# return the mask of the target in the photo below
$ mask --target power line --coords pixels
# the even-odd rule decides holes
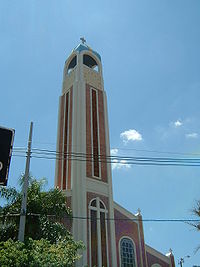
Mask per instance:
[[[108,160],[98,160],[99,163],[116,164],[116,163],[122,165],[134,165],[153,166],[167,166],[192,167],[200,167],[200,162],[178,162],[172,161],[171,163],[166,161],[164,162],[159,161],[155,162],[150,161],[148,162],[141,162],[137,160],[133,161],[128,161],[124,162],[122,161]],[[62,160],[69,159],[70,161],[85,162],[95,162],[95,159],[86,159],[67,157],[60,157],[36,156],[32,155],[31,158],[43,159],[52,160]],[[13,156],[26,158],[26,156],[24,155],[20,155],[14,154]]]
[[[200,152],[198,153],[190,153],[174,151],[162,151],[156,150],[140,149],[130,148],[114,147],[116,148],[111,148],[111,150],[114,149],[116,149],[120,151],[130,151],[145,152],[150,153],[167,154],[179,155],[196,156],[200,156]],[[26,148],[24,147],[14,147],[14,150],[18,150],[22,149],[26,150]],[[80,146],[74,145],[70,145],[73,147],[78,147]],[[89,148],[94,148],[94,146],[86,146]],[[41,144],[51,144],[49,143],[38,143]],[[66,146],[69,144],[64,144],[62,145]]]
[[[105,216],[105,220],[110,221],[130,221],[141,222],[170,222],[174,223],[179,222],[189,223],[194,222],[200,223],[200,219],[157,219],[153,218],[149,219],[137,218],[106,218]],[[86,220],[101,220],[101,218],[97,217],[95,219],[91,217],[87,216],[72,216],[68,215],[70,216],[64,216],[63,218],[71,219]],[[29,216],[33,216],[37,217],[44,216],[44,215],[48,217],[59,217],[58,215],[52,214],[48,214],[32,213],[28,213],[25,215]],[[0,214],[0,218],[11,217],[16,217],[20,216],[20,213],[15,213],[17,214]]]
[[[126,160],[137,160],[144,161],[149,160],[162,162],[160,161],[181,161],[181,162],[185,161],[196,162],[200,162],[200,158],[182,158],[162,157],[144,157],[128,156],[112,155],[108,156],[104,154],[95,155],[90,153],[76,152],[66,153],[53,150],[52,150],[33,148],[32,150],[32,154],[51,155],[56,156],[60,156],[61,154],[61,159],[66,156],[70,157],[74,156],[73,157],[91,158],[95,156],[96,157],[103,159],[107,159]],[[25,151],[21,150],[18,151],[14,150],[14,152],[21,153],[26,153]]]
[[[100,158],[106,159],[107,158],[123,160],[137,159],[138,160],[150,160],[157,161],[155,160],[164,161],[175,161],[173,160],[180,161],[200,161],[200,158],[181,158],[163,157],[146,157],[126,156],[114,155],[108,156],[104,154],[95,155],[90,153],[76,152],[67,153],[55,151],[54,150],[40,149],[35,148],[33,149],[32,150],[32,154],[52,155],[57,156],[57,155],[66,156],[88,157],[91,157],[96,156]],[[26,153],[26,151],[20,150],[19,151],[15,150],[14,151],[14,152],[21,153]]]
[[[170,166],[189,166],[196,167],[200,166],[200,158],[183,158],[161,157],[148,157],[118,156],[114,156],[98,155],[86,153],[78,152],[65,153],[52,150],[33,148],[31,154],[31,158],[36,158],[52,160],[67,160],[85,162],[85,161],[90,162],[96,162],[96,161],[104,163],[115,163],[125,165],[129,164],[130,165],[137,165]],[[23,157],[26,152],[22,149],[15,151],[14,156]]]

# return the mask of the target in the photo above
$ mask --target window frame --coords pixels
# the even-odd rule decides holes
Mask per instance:
[[[96,211],[97,213],[97,218],[101,218],[100,217],[101,212],[105,214],[105,219],[106,237],[106,249],[107,267],[109,267],[109,260],[108,241],[108,219],[107,221],[108,215],[108,211],[106,208],[106,206],[102,200],[98,197],[91,199],[88,206],[89,220],[89,258],[90,266],[92,266],[91,247],[91,242],[92,244],[91,237],[91,211]],[[97,256],[98,265],[101,264],[102,260],[102,256],[101,241],[101,230],[100,219],[97,219],[97,252],[98,258]],[[94,200],[96,200],[96,207],[92,206],[91,205]],[[102,203],[104,207],[105,208],[100,208],[100,203]],[[100,244],[100,248],[99,246]],[[100,254],[101,256],[99,256]]]
[[[137,259],[136,248],[135,243],[131,237],[127,236],[122,236],[119,241],[118,245],[119,249],[119,263],[120,267],[122,267],[121,256],[121,243],[123,239],[128,239],[132,242],[133,248],[133,250],[134,254],[133,252],[135,263],[135,267],[139,266],[137,264]]]

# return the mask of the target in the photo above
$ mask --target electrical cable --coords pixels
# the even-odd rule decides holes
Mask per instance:
[[[188,223],[191,222],[195,222],[200,223],[200,219],[152,219],[134,218],[109,218],[105,217],[105,220],[110,221],[125,221],[148,222],[184,222]],[[72,216],[68,215],[70,216],[65,216],[63,217],[69,219],[87,220],[93,220],[93,218],[92,217],[76,216]],[[60,217],[54,214],[48,214],[32,213],[28,213],[25,215],[30,216],[35,216],[37,217],[44,216],[44,215],[48,217]],[[15,213],[17,214],[0,214],[0,218],[11,217],[15,217],[20,216],[20,213]],[[97,217],[96,220],[100,220],[102,219]]]

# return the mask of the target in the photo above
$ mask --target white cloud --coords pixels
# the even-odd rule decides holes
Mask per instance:
[[[130,141],[140,141],[142,140],[142,136],[139,132],[134,129],[130,129],[130,130],[125,131],[120,134],[120,136],[123,141],[124,142],[126,143]]]
[[[183,126],[182,125],[183,123],[179,120],[178,120],[174,122],[174,126],[177,127]]]
[[[187,139],[188,138],[194,138],[192,139],[198,138],[198,134],[196,133],[190,133],[185,135]]]
[[[126,169],[130,169],[131,167],[131,165],[126,162],[128,161],[124,160],[119,160],[114,158],[112,161],[112,170]],[[111,155],[113,156],[117,156],[118,154],[118,149],[116,148],[114,148],[110,150]]]
[[[114,159],[112,165],[112,170],[118,169],[116,170],[123,169],[130,169],[131,167],[131,165],[126,162],[128,161],[124,160],[120,160]]]
[[[113,156],[117,155],[118,153],[118,149],[114,148],[110,150],[110,154]]]

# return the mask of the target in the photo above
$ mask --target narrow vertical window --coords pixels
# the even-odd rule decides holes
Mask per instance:
[[[119,267],[136,267],[135,256],[134,246],[132,240],[128,238],[122,238],[120,242],[120,250],[121,262],[121,266]]]
[[[99,154],[98,149],[99,151],[98,145],[99,147],[98,134],[98,127],[97,110],[97,92],[94,90],[92,90],[92,121],[93,139],[93,162],[94,176],[99,177]]]
[[[92,200],[89,206],[90,226],[90,266],[100,266],[109,267],[108,259],[108,255],[107,234],[107,224],[106,217],[107,211],[102,201],[97,197],[97,198]]]
[[[67,176],[66,178],[67,174],[66,176],[67,170],[67,148],[68,132],[68,106],[69,98],[69,94],[68,92],[65,96],[65,118],[64,135],[64,156],[63,173],[63,190],[66,190],[66,182]]]
[[[102,255],[102,266],[107,267],[107,254],[106,239],[106,227],[105,216],[105,212],[100,212],[100,217],[101,233],[101,239]]]
[[[92,262],[92,266],[98,266],[98,260],[97,255],[98,257],[97,252],[98,252],[97,245],[97,211],[93,210],[91,210],[91,250]]]

